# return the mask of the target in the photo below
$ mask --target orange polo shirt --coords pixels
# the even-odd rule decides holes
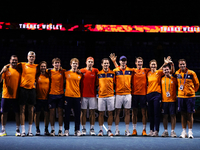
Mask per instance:
[[[106,97],[110,97],[114,96],[114,85],[115,75],[114,71],[113,71],[109,69],[109,71],[108,72],[104,72],[104,70],[99,71],[98,75],[97,75],[99,86],[99,97],[101,98]]]
[[[7,71],[2,74],[3,83],[3,87],[2,98],[12,99],[16,99],[18,96],[18,89],[20,81],[20,74],[18,70],[13,68],[9,67]]]

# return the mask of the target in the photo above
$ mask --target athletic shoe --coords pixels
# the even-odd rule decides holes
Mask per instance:
[[[64,134],[62,135],[65,136],[69,136],[69,130],[65,130]]]
[[[120,131],[118,130],[115,131],[115,136],[119,136],[120,135]]]
[[[86,128],[82,129],[82,134],[83,136],[86,135],[86,129],[84,129]]]
[[[187,133],[184,131],[182,131],[181,135],[178,137],[182,138],[186,138],[187,137]]]
[[[16,136],[21,136],[20,131],[21,130],[17,129],[15,135]]]
[[[194,138],[193,135],[192,131],[189,131],[188,134],[188,138],[194,139],[192,138]]]
[[[28,136],[32,137],[33,135],[33,134],[28,132],[27,135]]]
[[[130,131],[125,131],[125,136],[130,136],[131,135]]]
[[[100,130],[98,134],[98,136],[103,136],[103,130]]]
[[[142,132],[142,136],[147,136],[147,135],[145,128]]]
[[[153,131],[151,129],[148,135],[149,136],[153,136]]]
[[[158,131],[154,131],[152,137],[158,137]]]
[[[26,135],[24,131],[22,134],[21,132],[21,137],[25,137]]]
[[[36,129],[36,136],[40,136],[40,129]]]
[[[113,136],[113,134],[111,130],[108,130],[107,133],[108,136]]]
[[[45,136],[49,136],[50,134],[48,130],[49,129],[45,129],[44,134]]]
[[[164,137],[168,137],[168,131],[164,131],[161,136]]]
[[[0,134],[1,137],[4,136],[8,135],[7,134],[5,130],[2,130]]]
[[[95,136],[96,135],[94,129],[92,129],[94,128],[90,129],[90,135]]]
[[[176,133],[173,131],[171,133],[171,137],[177,137]]]
[[[58,132],[58,136],[63,136],[62,131],[63,130],[59,130]]]
[[[74,135],[77,136],[81,136],[82,135],[80,131],[78,130],[76,131],[75,131]]]
[[[137,134],[137,130],[135,128],[132,133],[133,136],[136,136]]]
[[[51,130],[50,136],[55,136],[55,130]]]

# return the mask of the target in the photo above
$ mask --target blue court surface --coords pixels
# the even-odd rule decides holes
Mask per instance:
[[[185,139],[177,138],[165,137],[167,138],[160,137],[164,130],[161,122],[160,128],[159,137],[144,137],[140,135],[137,136],[132,136],[128,137],[124,136],[125,126],[124,122],[120,122],[119,127],[121,136],[108,137],[104,129],[104,137],[94,136],[84,136],[78,137],[74,136],[74,125],[73,121],[70,125],[70,137],[60,137],[56,136],[54,137],[46,136],[40,135],[42,136],[24,137],[14,137],[16,127],[14,122],[7,122],[6,128],[7,136],[0,137],[0,150],[22,150],[26,149],[31,150],[56,150],[60,149],[71,150],[95,150],[99,149],[104,150],[128,150],[132,149],[137,150],[142,150],[146,149],[151,150],[169,150],[173,149],[180,150],[184,150],[188,149],[193,150],[200,149],[200,123],[194,123],[193,130],[194,139],[190,139],[186,138]],[[175,131],[178,137],[182,133],[181,123],[177,123]],[[137,125],[137,131],[139,135],[142,131],[142,124],[140,121]],[[95,131],[98,135],[99,127],[97,121],[95,124]],[[41,134],[43,134],[44,129],[44,125],[42,122],[40,125]],[[57,134],[58,131],[58,124],[56,121],[55,128]],[[86,126],[88,135],[89,129],[89,122],[87,122]],[[129,129],[132,133],[132,124],[130,123]],[[35,126],[33,123],[33,134],[35,134]],[[147,125],[147,134],[149,131],[149,122]],[[28,124],[26,121],[26,133],[28,129]],[[112,130],[114,134],[115,128],[114,123]],[[168,129],[170,133],[170,123]],[[106,128],[108,123],[105,123]],[[50,132],[50,126],[49,129]]]

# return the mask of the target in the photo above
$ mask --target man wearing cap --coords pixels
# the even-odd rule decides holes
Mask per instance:
[[[188,123],[188,138],[194,138],[193,135],[192,129],[193,125],[193,114],[195,111],[195,92],[197,92],[199,88],[199,81],[197,76],[195,72],[186,68],[186,60],[184,59],[179,59],[178,64],[179,62],[179,70],[175,73],[177,78],[178,86],[178,111],[181,112],[181,121],[183,130],[180,136],[180,138],[187,138],[186,127]]]
[[[115,84],[116,82],[116,90],[115,88],[116,94],[115,111],[115,122],[116,128],[115,135],[120,135],[119,127],[118,129],[120,119],[119,117],[122,105],[123,105],[125,112],[125,116],[124,120],[126,125],[125,135],[128,136],[130,136],[131,135],[129,129],[130,116],[131,102],[131,97],[132,99],[131,92],[131,83],[132,73],[132,69],[126,66],[127,62],[127,60],[126,56],[121,56],[119,62],[120,64],[121,65],[113,70],[115,73],[116,79]]]
[[[95,109],[97,109],[96,89],[97,74],[99,71],[97,68],[93,68],[94,62],[94,58],[92,57],[88,57],[86,61],[86,68],[84,68],[80,70],[83,75],[82,77],[81,84],[81,97],[82,95],[81,104],[81,110],[82,108],[81,115],[82,133],[82,135],[86,135],[86,127],[85,129],[86,120],[87,108],[89,108],[90,129],[90,135],[96,135],[94,130],[95,118]]]
[[[19,91],[19,95],[20,113],[20,119],[22,131],[21,135],[23,138],[26,134],[25,133],[25,106],[28,105],[28,113],[29,128],[27,136],[33,136],[32,132],[33,114],[34,110],[34,106],[36,103],[36,80],[37,64],[34,64],[35,59],[36,55],[35,52],[31,51],[27,54],[28,63],[19,63],[18,65],[22,72],[21,77],[21,79]]]

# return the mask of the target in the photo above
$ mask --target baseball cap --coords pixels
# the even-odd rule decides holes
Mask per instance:
[[[28,54],[29,55],[27,56],[32,55],[36,56],[35,52],[31,51],[29,51]]]
[[[121,56],[120,58],[120,62],[122,60],[127,60],[126,56]]]

